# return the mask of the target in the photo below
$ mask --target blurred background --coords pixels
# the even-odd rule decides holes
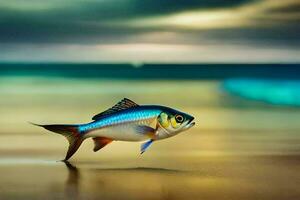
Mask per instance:
[[[300,199],[300,122],[300,70],[299,1],[255,0],[217,0],[211,1],[193,0],[183,1],[157,0],[67,1],[12,0],[0,2],[0,126],[0,199],[186,199]],[[139,155],[140,143],[114,142],[97,153],[92,153],[93,141],[86,140],[68,164],[57,162],[63,158],[67,149],[67,141],[62,137],[31,125],[27,122],[44,124],[59,123],[66,124],[90,122],[94,115],[109,108],[125,97],[139,104],[158,104],[175,108],[195,116],[196,127],[167,140],[155,142],[145,154]]]

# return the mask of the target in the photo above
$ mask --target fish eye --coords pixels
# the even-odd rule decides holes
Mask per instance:
[[[176,115],[175,118],[176,122],[181,123],[185,120],[184,119],[182,115]]]

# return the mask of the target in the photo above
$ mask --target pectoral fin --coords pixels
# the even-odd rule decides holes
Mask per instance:
[[[140,134],[147,135],[149,138],[154,139],[155,139],[156,129],[153,128],[149,126],[143,125],[138,125],[140,126],[136,126],[135,131],[136,129],[136,132]]]
[[[141,150],[140,148],[141,152],[139,153],[143,154],[153,142],[153,140],[151,139],[141,145]]]
[[[110,138],[100,137],[95,137],[93,138],[95,146],[94,147],[93,151],[95,152],[101,149],[105,146],[113,141],[114,140],[108,139]]]

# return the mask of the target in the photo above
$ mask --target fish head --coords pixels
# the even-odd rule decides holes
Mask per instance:
[[[195,125],[194,118],[194,117],[186,113],[181,112],[173,109],[166,109],[162,111],[158,117],[158,125],[170,136],[172,136],[184,131],[187,130]]]

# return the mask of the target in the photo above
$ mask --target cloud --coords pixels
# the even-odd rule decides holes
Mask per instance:
[[[253,1],[254,0],[212,0],[208,1],[204,0],[145,0],[142,1],[138,0],[103,0],[99,1],[91,0],[87,0],[83,1],[79,0],[50,0],[46,1],[34,0],[28,0],[24,1],[20,0],[12,0],[8,1],[1,2],[0,7],[1,8],[22,12],[39,12],[44,11],[48,12],[65,11],[61,14],[68,14],[72,13],[76,15],[76,11],[79,11],[81,15],[95,17],[99,16],[120,17],[122,18],[134,16],[157,15],[157,14],[162,15],[174,12],[179,12],[184,10],[188,10],[200,8],[204,9],[211,8],[219,8],[237,6],[241,4]]]
[[[281,4],[276,4],[279,5],[274,7],[270,9],[269,8],[269,12],[273,13],[288,14],[293,14],[295,13],[299,15],[300,11],[300,2],[295,0],[291,1],[289,1],[284,3],[284,1],[281,2]]]
[[[292,22],[300,19],[300,12],[285,12],[288,9],[294,8],[295,11],[297,7],[300,7],[300,2],[295,0],[279,1],[265,0],[263,1],[249,2],[245,4],[235,7],[212,9],[209,10],[195,9],[163,16],[158,16],[128,20],[126,25],[136,27],[163,27],[187,29],[209,29],[243,27],[260,27],[281,25],[290,21]],[[124,24],[124,20],[118,25]]]
[[[151,30],[146,27],[130,27],[122,24],[129,20],[157,16],[163,16],[192,9],[208,9],[238,6],[250,0],[214,0],[210,1],[200,0],[180,0],[176,1],[170,0],[135,0],[83,1],[73,0],[75,1],[64,0],[60,1],[56,0],[43,1],[33,0],[23,1],[15,0],[0,2],[0,42],[18,42],[22,43],[41,42],[61,42],[70,43],[103,42],[110,38],[117,41],[124,40],[129,35],[155,31],[156,27]],[[117,20],[120,24],[112,23]]]
[[[125,0],[103,0],[99,1],[91,0],[51,0],[47,1],[33,0],[22,1],[18,0],[0,2],[0,51],[2,55],[0,59],[4,60],[22,58],[26,60],[34,59],[41,60],[63,60],[60,56],[64,52],[68,52],[68,58],[81,59],[101,60],[114,59],[108,55],[119,51],[119,60],[125,60],[134,59],[134,55],[139,56],[140,60],[150,61],[157,60],[164,61],[162,53],[156,54],[150,50],[164,51],[172,59],[176,54],[175,60],[185,60],[189,58],[195,61],[211,61],[212,57],[201,48],[206,47],[208,52],[214,55],[218,55],[220,60],[247,60],[244,56],[248,53],[260,60],[264,60],[261,55],[271,60],[271,55],[267,51],[273,52],[280,61],[289,59],[296,60],[295,53],[299,53],[300,35],[299,12],[300,2],[296,0],[209,0]],[[31,48],[36,54],[21,54]],[[239,48],[243,59],[235,58],[234,54],[239,52]],[[169,47],[182,48],[181,52],[169,50]],[[141,48],[138,52],[133,51],[134,46]],[[120,52],[119,48],[123,50],[127,48],[129,52]],[[223,50],[230,53],[220,55]],[[254,56],[255,50],[260,55]],[[83,51],[77,50],[81,46]],[[251,52],[246,49],[251,47]],[[37,59],[32,57],[37,54]],[[201,52],[200,56],[197,52]]]

